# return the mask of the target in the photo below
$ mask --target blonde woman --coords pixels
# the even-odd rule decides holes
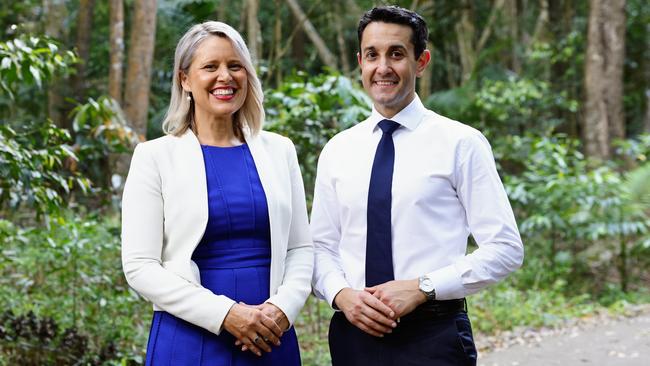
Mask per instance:
[[[262,105],[263,93],[250,58],[250,54],[239,33],[224,23],[211,21],[193,26],[180,40],[176,48],[171,100],[163,126],[166,136],[138,145],[134,152],[122,202],[122,255],[124,272],[131,287],[154,304],[154,313],[147,350],[146,365],[300,365],[300,358],[295,331],[291,326],[309,294],[313,263],[313,248],[309,233],[303,185],[294,146],[287,138],[261,130],[264,114]]]

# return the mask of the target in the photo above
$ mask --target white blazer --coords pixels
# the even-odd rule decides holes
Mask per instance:
[[[124,273],[130,286],[154,305],[154,310],[162,310],[217,334],[221,331],[223,321],[235,301],[223,295],[217,294],[201,286],[198,267],[190,258],[203,235],[208,221],[207,183],[202,151],[197,137],[190,130],[179,137],[169,135],[136,145],[123,194],[122,207],[122,261]],[[308,226],[304,189],[295,149],[290,139],[263,130],[255,138],[246,133],[246,140],[254,160],[268,202],[271,240],[270,297],[267,301],[281,309],[293,324],[309,293],[313,267],[313,246]]]

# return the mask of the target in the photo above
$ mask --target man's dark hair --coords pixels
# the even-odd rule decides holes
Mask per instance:
[[[372,22],[381,22],[390,23],[408,26],[412,29],[411,42],[414,46],[415,58],[419,58],[423,51],[425,50],[428,37],[428,30],[425,20],[418,14],[410,10],[395,6],[383,6],[376,7],[364,13],[360,19],[358,27],[358,36],[359,48],[361,48],[362,34],[366,27]]]

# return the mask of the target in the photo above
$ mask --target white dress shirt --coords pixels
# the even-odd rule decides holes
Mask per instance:
[[[426,274],[432,279],[438,300],[462,298],[502,279],[521,265],[523,260],[523,247],[512,210],[497,171],[489,143],[481,133],[475,129],[427,110],[416,95],[414,100],[391,119],[402,125],[393,133],[395,159],[392,188],[392,251],[395,280],[413,279]],[[365,285],[365,264],[367,217],[366,213],[369,183],[374,155],[382,133],[377,125],[384,117],[373,108],[371,116],[364,121],[336,135],[324,148],[319,159],[311,221],[311,229],[315,247],[315,267],[313,285],[317,296],[332,304],[337,293],[344,288],[363,289]],[[479,246],[470,254],[466,254],[468,239],[470,232]]]

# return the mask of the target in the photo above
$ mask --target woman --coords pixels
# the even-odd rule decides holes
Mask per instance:
[[[300,365],[300,359],[295,332],[291,326],[309,293],[313,262],[313,250],[308,227],[303,185],[294,146],[287,138],[260,130],[264,117],[262,104],[263,94],[246,46],[238,32],[226,24],[212,21],[193,26],[180,40],[176,49],[171,101],[163,126],[166,136],[138,145],[134,152],[122,202],[122,258],[124,271],[130,286],[154,304],[154,315],[148,343],[146,364],[154,365]]]

